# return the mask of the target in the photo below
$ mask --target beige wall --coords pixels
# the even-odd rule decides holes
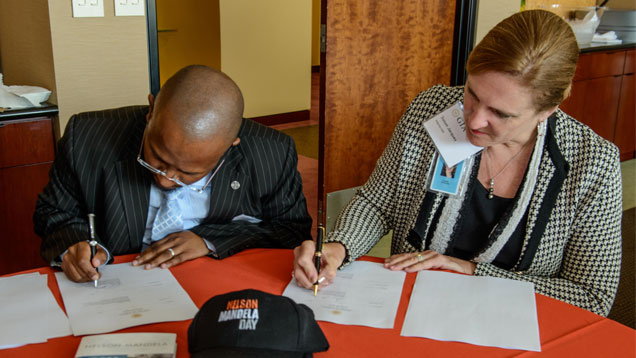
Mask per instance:
[[[158,30],[171,30],[158,32],[158,39],[160,74],[161,85],[170,77],[180,69],[190,64],[200,64],[221,70],[221,55],[219,15],[219,0],[214,0],[156,0]]]
[[[526,8],[530,9],[540,7],[548,7],[554,4],[558,4],[561,6],[567,6],[571,7],[580,6],[595,6],[598,0],[557,0],[559,1],[551,0],[526,0]]]
[[[321,0],[312,0],[312,35],[311,33],[312,42],[311,46],[312,46],[311,54],[312,58],[312,66],[320,66],[320,34],[321,12]]]
[[[70,115],[80,112],[146,103],[149,89],[146,25],[145,17],[114,17],[114,2],[105,0],[105,18],[72,18],[71,1],[49,0],[0,0],[0,53],[6,84],[35,85],[53,90],[50,102],[58,104],[59,110],[60,128],[63,132]]]
[[[557,3],[568,6],[591,6],[600,5],[604,0],[558,0],[560,1],[552,0],[526,0],[527,6],[532,7],[539,5],[549,5]],[[614,9],[623,9],[636,10],[636,0],[611,0],[604,6]]]
[[[30,85],[43,87],[53,91],[48,102],[57,103],[56,98],[55,78],[53,67],[53,56],[49,23],[48,0],[0,0],[0,58],[5,85]]]
[[[636,10],[636,0],[611,0],[605,5],[608,7],[612,9],[621,9]],[[597,0],[597,4],[602,2],[601,0]]]
[[[96,110],[146,103],[149,85],[146,26],[145,16],[125,17],[114,17],[114,1],[105,1],[105,16],[101,18],[73,18],[70,1],[49,0],[49,10],[56,86],[61,128],[65,128],[68,119],[73,114],[85,111]]]
[[[493,28],[498,23],[505,18],[519,11],[520,9],[520,0],[482,0],[478,2],[475,37],[475,44],[479,43],[489,30]]]
[[[221,58],[222,70],[235,80],[241,89],[245,98],[245,117],[253,117],[304,110],[310,109],[311,73],[311,21],[312,5],[311,0],[220,0],[221,38]]]

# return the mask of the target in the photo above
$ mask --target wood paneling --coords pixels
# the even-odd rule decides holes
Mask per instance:
[[[625,66],[623,72],[625,74],[632,74],[636,72],[636,68],[635,59],[636,50],[634,49],[630,49],[632,50],[627,50],[625,56]]]
[[[0,275],[42,266],[46,263],[40,258],[39,250],[41,239],[34,233],[32,220],[38,193],[40,193],[48,181],[48,173],[54,159],[54,140],[52,124],[52,117],[37,117],[33,118],[0,121]]]
[[[635,89],[636,83],[636,74],[633,73],[622,76],[621,95],[619,106],[614,140],[621,152],[621,160],[633,159],[636,154],[636,93]],[[632,51],[632,60],[633,56],[634,51]]]
[[[619,146],[621,153],[621,160],[627,160],[636,157],[636,95],[635,91],[636,81],[636,66],[635,59],[636,49],[626,50],[624,72],[621,88],[621,97],[618,110],[618,114],[615,135],[615,143]]]
[[[574,81],[610,76],[622,75],[625,62],[625,51],[623,50],[613,52],[597,52],[580,55],[579,58],[575,75]]]
[[[44,187],[48,181],[48,172],[52,163],[41,164],[0,169],[0,230],[2,242],[0,253],[0,275],[47,265],[40,256],[39,252],[41,240],[34,232],[32,219],[38,194]]]
[[[347,0],[326,0],[327,41],[324,67],[324,141],[323,200],[325,193],[361,185],[367,180],[389,139],[397,122],[409,103],[420,92],[437,83],[449,84],[450,79],[455,9],[455,2],[436,0],[425,1],[413,0],[369,1]]]
[[[636,50],[630,49],[604,52],[602,51],[585,54],[580,56],[570,96],[559,107],[573,117],[591,127],[595,132],[618,146],[621,153],[621,161],[633,158],[636,153],[635,145],[636,139],[636,119],[635,114],[636,99],[634,91],[634,55]]]
[[[561,108],[567,113],[581,122],[589,126],[598,134],[610,141],[614,141],[614,134],[621,88],[621,82],[622,76],[610,76],[581,81],[574,82],[571,96],[567,100],[562,103]]]
[[[0,168],[31,164],[43,162],[53,161],[54,157],[53,132],[51,120],[47,117],[45,120],[31,119],[8,122],[0,122]]]
[[[585,100],[585,93],[587,86],[587,81],[574,81],[572,85],[571,91],[569,97],[567,98],[559,105],[560,109],[574,118],[580,121],[582,117],[583,119]]]
[[[587,89],[585,95],[585,103],[584,107],[585,113],[581,121],[594,129],[597,134],[610,141],[614,141],[614,135],[618,105],[620,98],[621,76],[606,77],[598,78],[587,81]]]

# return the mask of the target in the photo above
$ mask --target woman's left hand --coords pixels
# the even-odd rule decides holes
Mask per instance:
[[[397,254],[385,259],[384,267],[394,271],[401,270],[408,272],[416,272],[421,270],[436,269],[452,270],[461,273],[473,275],[476,266],[475,263],[468,261],[444,255],[431,250],[421,252]]]

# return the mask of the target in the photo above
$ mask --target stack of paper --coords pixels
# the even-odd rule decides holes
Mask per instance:
[[[72,331],[75,336],[90,334],[105,333],[129,327],[158,322],[187,320],[193,318],[198,310],[194,303],[169,270],[160,269],[146,270],[139,266],[135,267],[128,263],[113,265],[108,265],[99,270],[102,276],[98,282],[98,288],[93,287],[93,282],[77,283],[70,281],[63,272],[57,272],[56,276],[60,290],[70,322]]]
[[[16,276],[0,278],[0,337],[0,349],[8,348],[26,344],[46,342],[48,338],[53,338],[70,335],[71,331],[67,317],[57,303],[47,285],[47,276],[36,273],[30,273]]]

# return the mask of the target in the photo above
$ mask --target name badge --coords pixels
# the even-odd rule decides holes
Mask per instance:
[[[468,170],[471,166],[473,155],[484,149],[469,142],[466,136],[466,127],[463,114],[463,104],[459,101],[453,105],[425,122],[424,126],[436,147],[437,151],[432,161],[427,181],[429,190],[443,193],[449,195],[456,195],[462,190],[468,179]]]
[[[468,175],[464,169],[467,160],[460,162],[454,166],[448,166],[437,152],[432,163],[430,173],[428,177],[429,184],[428,185],[429,190],[439,192],[450,195],[457,195],[467,179]]]
[[[482,150],[484,148],[476,146],[469,142],[466,136],[466,128],[463,113],[463,105],[459,101],[448,108],[430,119],[423,124],[429,134],[447,166],[452,167],[465,159]]]

